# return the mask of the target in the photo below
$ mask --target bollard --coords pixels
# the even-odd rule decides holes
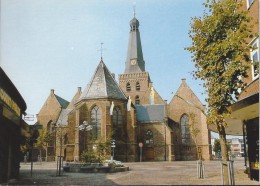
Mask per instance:
[[[204,164],[202,160],[198,160],[197,163],[197,177],[200,178],[204,178],[204,172],[205,168],[204,170]]]
[[[235,185],[234,169],[233,162],[234,162],[232,159],[231,161],[227,161],[226,163],[222,161],[221,164],[221,179],[223,186],[224,184],[224,180],[223,175],[224,177],[223,172],[224,174],[223,164],[227,165],[228,169],[228,176],[229,184],[231,185]]]

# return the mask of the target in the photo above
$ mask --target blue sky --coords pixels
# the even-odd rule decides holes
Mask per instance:
[[[133,3],[136,2],[136,17],[139,21],[143,53],[147,71],[149,72],[155,88],[163,98],[170,101],[180,85],[182,78],[186,78],[188,84],[205,105],[205,95],[202,95],[203,89],[200,81],[193,78],[191,73],[194,69],[194,65],[191,61],[191,54],[183,49],[192,44],[188,35],[191,17],[203,15],[203,0],[134,0],[27,0],[1,0],[1,66],[15,85],[27,103],[27,113],[34,115],[38,113],[50,93],[50,89],[54,89],[56,94],[70,102],[79,87],[85,88],[100,60],[100,43],[104,42],[103,60],[111,72],[115,73],[118,81],[118,75],[124,72],[130,26],[129,22],[133,17]]]

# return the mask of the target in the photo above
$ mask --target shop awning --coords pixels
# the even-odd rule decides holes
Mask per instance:
[[[243,131],[242,129],[243,125],[243,121],[244,121],[258,117],[259,117],[259,93],[252,95],[241,100],[240,100],[232,105],[231,108],[231,114],[229,118],[226,118],[227,125],[226,130],[226,134],[229,135],[243,135]],[[210,131],[217,132],[217,130],[215,126],[211,125],[209,127]]]

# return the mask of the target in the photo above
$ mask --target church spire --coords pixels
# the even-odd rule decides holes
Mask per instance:
[[[125,64],[125,74],[136,73],[144,72],[145,70],[145,63],[143,57],[141,42],[139,28],[139,21],[136,19],[135,14],[135,6],[134,9],[134,17],[130,22],[130,29],[128,47],[127,56]]]

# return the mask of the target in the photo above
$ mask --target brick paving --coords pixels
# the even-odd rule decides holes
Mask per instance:
[[[163,162],[143,162],[123,163],[130,168],[131,171],[115,173],[66,173],[64,172],[62,176],[56,176],[56,163],[52,162],[34,163],[33,177],[30,176],[30,164],[21,163],[20,178],[17,180],[10,180],[8,184],[11,185],[62,185],[221,185],[221,166],[220,161],[205,161],[205,175],[204,179],[197,179],[197,166],[196,161],[185,161]],[[244,172],[245,168],[244,163],[242,158],[238,158],[234,160],[235,178],[235,185],[259,185],[258,181],[250,180]]]

